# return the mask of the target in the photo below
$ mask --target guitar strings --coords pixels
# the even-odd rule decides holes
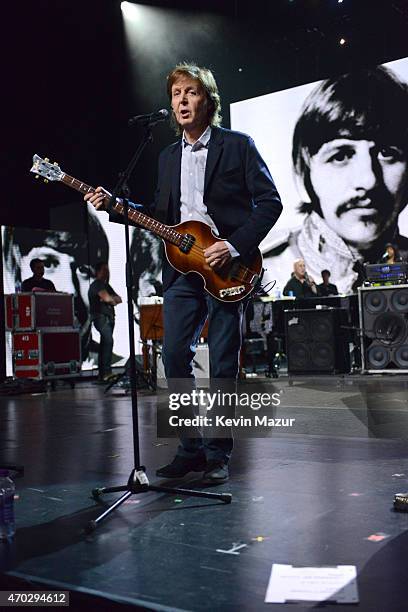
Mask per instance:
[[[245,280],[245,276],[248,272],[256,277],[257,272],[247,267],[240,264],[238,268],[242,276],[236,275],[236,279],[241,282],[248,282]],[[204,251],[204,247],[197,243],[194,243],[189,251],[193,251],[200,256],[201,259],[205,261]],[[80,191],[87,192],[85,193],[95,192],[95,189],[91,188],[91,190],[88,185],[81,183],[81,186],[76,188]],[[164,226],[165,230],[176,233],[181,239],[184,236],[171,228],[171,226],[167,226],[163,224],[159,224]],[[75,184],[80,182],[76,179],[74,179]],[[155,221],[153,218],[147,217],[154,222]],[[65,175],[67,179],[72,178]],[[138,211],[129,211],[132,212],[138,213]],[[150,229],[148,226],[146,229]]]
[[[257,273],[249,268],[240,264],[239,269],[242,273],[241,277],[237,275],[236,278],[242,282],[245,282],[245,274],[248,272],[252,274],[252,275],[256,275]],[[191,252],[193,250],[198,253],[202,256],[202,259],[205,259],[204,252],[204,247],[203,247],[199,244],[195,243],[191,248]]]
[[[241,282],[245,282],[244,278],[246,273],[248,272],[253,275],[257,275],[257,272],[244,265],[240,264],[239,269],[242,273],[243,274],[241,278],[238,276],[236,277],[237,279],[243,281]],[[204,248],[199,244],[195,243],[191,249],[192,251],[196,246],[200,251],[200,255],[203,255],[204,260],[205,259],[204,252]]]
[[[247,267],[240,264],[239,269],[242,275],[241,276],[237,275],[236,277],[238,281],[243,282],[248,282],[245,280],[245,276],[248,272],[251,274],[256,276],[257,272]],[[193,251],[200,256],[201,260],[205,260],[204,251],[204,247],[196,242],[191,246],[189,253]],[[176,234],[177,238],[181,240],[183,238],[183,234],[175,230],[171,228],[173,227],[161,224],[167,233],[173,232],[172,233]],[[148,217],[149,221],[151,219],[152,221],[158,223],[152,218]],[[151,230],[147,225],[146,229]],[[173,242],[175,246],[179,246]],[[133,211],[137,213],[139,211]],[[138,214],[143,214],[142,212]]]

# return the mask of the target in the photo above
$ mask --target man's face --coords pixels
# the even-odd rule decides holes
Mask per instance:
[[[44,276],[44,263],[41,261],[37,261],[33,266],[33,274],[36,278],[40,278]]]
[[[200,130],[204,131],[208,124],[208,103],[207,96],[199,81],[187,76],[181,76],[172,84],[172,96],[171,105],[177,122],[181,128],[189,131],[196,130]]]
[[[328,284],[329,282],[330,275],[327,273],[322,273],[322,277],[323,281],[324,284]]]
[[[396,222],[399,214],[406,203],[404,198],[407,176],[407,159],[401,148],[389,145],[380,147],[374,141],[339,138],[324,144],[310,160],[310,177],[313,190],[318,198],[323,216],[328,226],[346,241],[360,248],[366,248],[376,241],[381,234]]]
[[[304,260],[300,260],[294,263],[294,271],[295,275],[299,278],[303,278],[305,274],[305,264]]]
[[[97,279],[101,280],[104,282],[108,282],[110,274],[108,265],[106,264],[104,264],[99,270],[96,275]]]

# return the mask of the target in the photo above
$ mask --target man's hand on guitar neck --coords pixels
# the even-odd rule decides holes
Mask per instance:
[[[204,250],[204,255],[206,259],[207,264],[216,271],[222,269],[225,265],[231,261],[232,257],[229,249],[225,241],[217,241],[208,248]]]
[[[206,259],[206,263],[215,271],[220,270],[228,263],[232,260],[232,256],[229,248],[225,241],[217,241],[204,251],[204,255]],[[84,196],[84,200],[93,205],[96,210],[106,210],[111,194],[101,186],[98,186],[95,191]]]
[[[97,210],[107,210],[107,207],[111,194],[101,186],[98,186],[94,192],[89,193],[84,196],[84,200],[92,205]]]

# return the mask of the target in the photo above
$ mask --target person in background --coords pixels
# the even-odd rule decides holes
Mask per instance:
[[[395,244],[389,243],[385,244],[385,251],[380,261],[382,263],[390,265],[396,263],[403,261],[398,248]]]
[[[288,296],[292,296],[296,298],[315,297],[317,296],[317,290],[315,281],[307,274],[304,259],[299,259],[294,261],[292,276],[286,284],[283,291],[283,295]]]
[[[111,366],[113,343],[113,333],[115,322],[115,316],[114,309],[118,304],[122,303],[122,299],[113,289],[109,283],[109,268],[107,262],[98,262],[95,267],[96,277],[90,286],[88,294],[91,318],[94,325],[100,336],[100,341],[98,361],[99,380],[103,382],[108,381],[112,373]]]
[[[321,274],[323,282],[317,286],[317,291],[319,296],[323,297],[327,297],[331,295],[338,295],[338,291],[336,285],[329,282],[330,276],[331,275],[329,270],[325,269],[326,270],[322,270]]]
[[[32,277],[25,279],[22,283],[21,289],[24,292],[40,291],[53,292],[57,291],[54,285],[50,280],[44,278],[44,274],[45,270],[44,262],[39,258],[35,258],[30,261],[30,267],[33,273]]]

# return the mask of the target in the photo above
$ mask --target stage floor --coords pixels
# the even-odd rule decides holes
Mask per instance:
[[[231,464],[231,481],[210,491],[232,493],[232,504],[152,493],[132,497],[89,537],[81,531],[88,521],[96,517],[103,506],[90,499],[92,487],[125,484],[133,463],[131,401],[115,388],[104,396],[102,387],[83,381],[72,390],[65,386],[44,394],[0,397],[0,460],[24,465],[25,477],[15,480],[18,497],[15,502],[17,532],[13,544],[0,546],[3,591],[8,580],[22,579],[54,589],[69,590],[109,599],[107,610],[126,604],[152,610],[207,610],[246,611],[315,609],[313,604],[264,604],[264,599],[273,562],[297,566],[356,565],[358,570],[359,610],[406,611],[408,515],[392,511],[393,493],[408,490],[408,376],[371,377],[367,376],[265,380],[252,380],[246,390],[256,392],[261,385],[270,393],[282,391],[282,404],[278,415],[297,419],[292,430],[275,430],[269,438],[237,440]],[[139,392],[141,457],[152,483],[200,486],[196,476],[174,481],[156,479],[155,470],[173,456],[177,441],[156,438],[156,395],[146,392]],[[328,604],[326,610],[350,610],[349,606]],[[233,555],[230,549],[245,544]],[[104,503],[116,496],[105,496]]]

